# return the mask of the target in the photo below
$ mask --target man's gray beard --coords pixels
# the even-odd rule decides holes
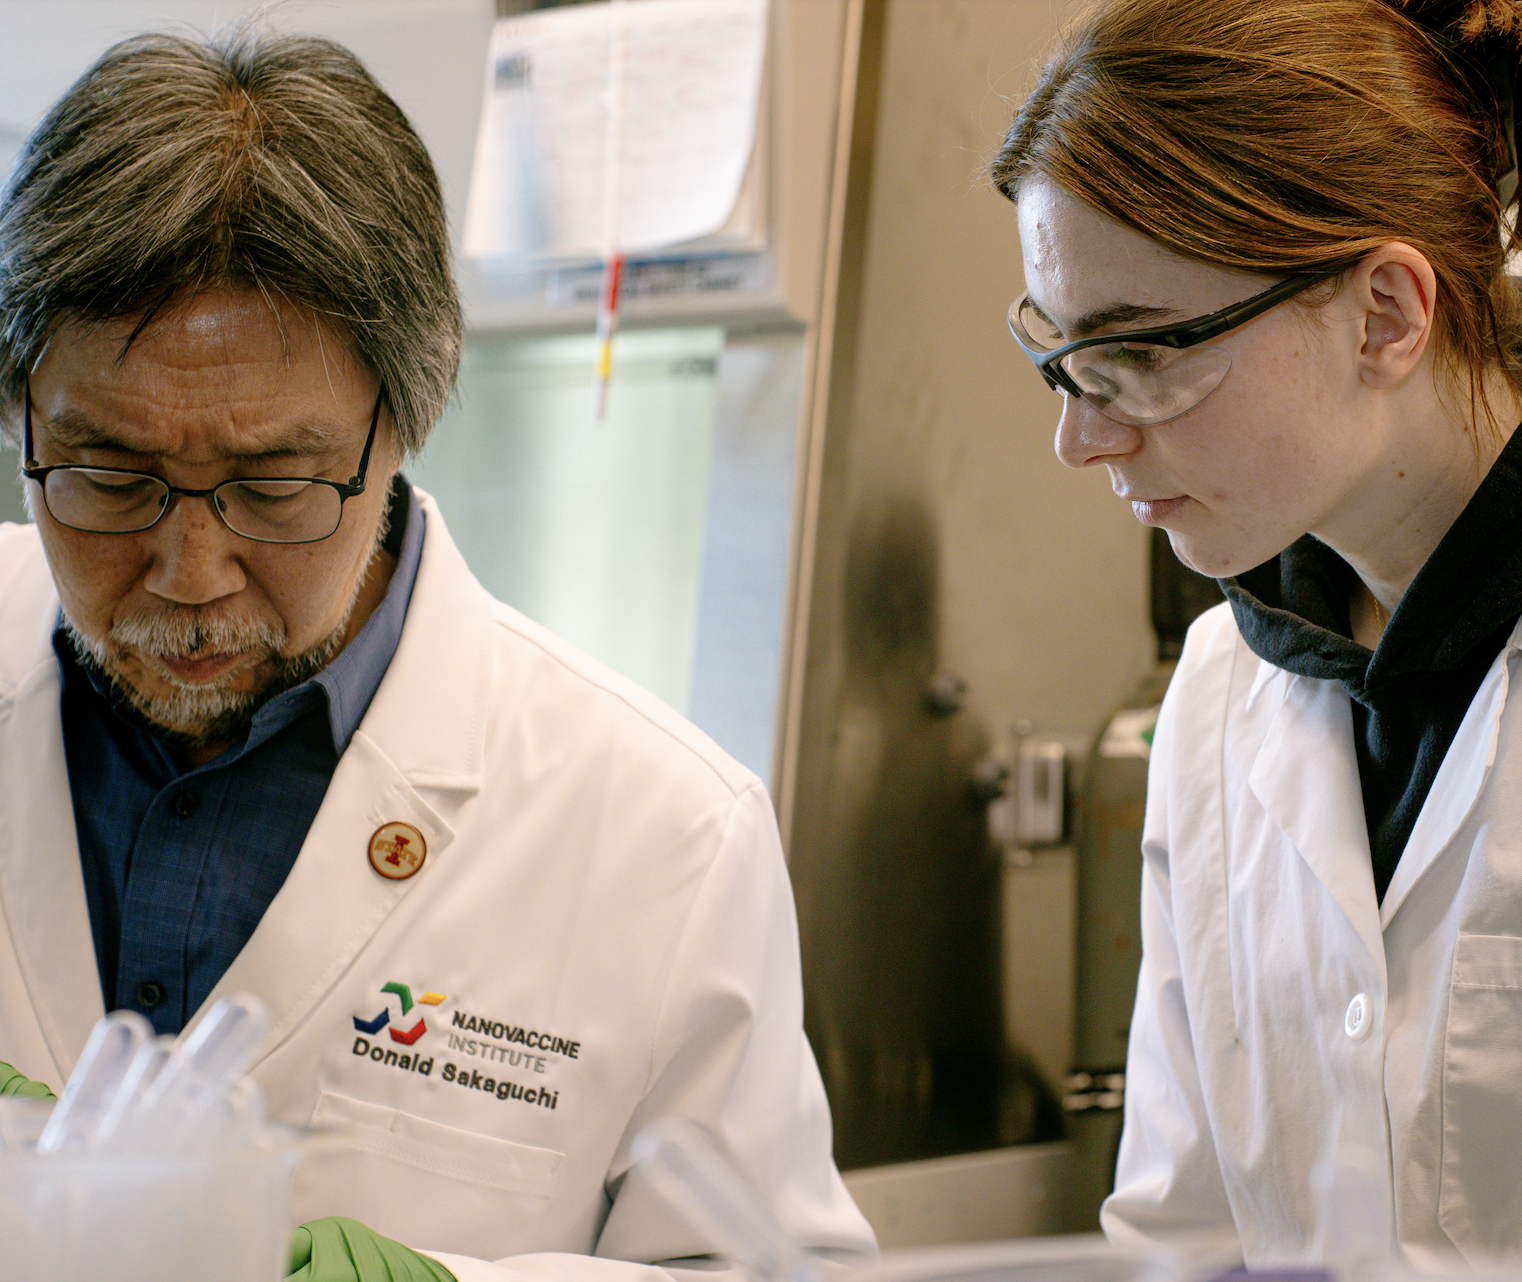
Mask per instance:
[[[194,606],[141,612],[115,621],[104,640],[87,637],[66,617],[65,628],[83,660],[105,678],[115,697],[128,705],[170,741],[193,747],[216,746],[233,742],[245,736],[259,707],[278,694],[299,684],[323,668],[341,648],[353,600],[338,627],[325,639],[302,653],[287,657],[278,653],[287,638],[283,626],[204,613]],[[202,653],[263,652],[270,657],[260,662],[260,679],[253,690],[232,688],[234,682],[247,676],[245,669],[208,682],[183,682],[171,672],[152,669],[170,688],[163,693],[147,694],[134,687],[123,675],[127,646],[147,655],[195,656]]]
[[[283,625],[216,614],[193,606],[171,606],[140,612],[114,621],[105,640],[86,636],[65,613],[65,628],[82,660],[104,678],[117,698],[133,709],[168,740],[190,747],[213,747],[232,743],[245,736],[259,708],[283,691],[299,685],[327,665],[344,643],[348,625],[361,591],[383,547],[390,523],[389,502],[378,524],[365,570],[359,575],[338,624],[326,638],[299,654],[287,657],[280,654],[288,636]],[[157,673],[172,688],[165,694],[145,695],[122,676],[127,646],[143,654],[193,657],[200,653],[263,652],[269,657],[259,663],[265,673],[252,691],[230,688],[244,673],[239,670],[208,682],[184,682],[169,672]]]

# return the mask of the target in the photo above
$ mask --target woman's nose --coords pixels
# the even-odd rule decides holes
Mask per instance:
[[[1055,451],[1060,460],[1070,467],[1079,468],[1112,461],[1135,452],[1142,445],[1141,429],[1114,421],[1099,412],[1080,397],[1061,392],[1063,406],[1055,437]]]
[[[214,497],[190,498],[182,495],[171,498],[171,508],[160,521],[139,537],[150,539],[154,561],[143,585],[160,598],[184,605],[203,605],[235,594],[245,587],[248,579],[239,558],[245,541],[228,529],[211,509]]]

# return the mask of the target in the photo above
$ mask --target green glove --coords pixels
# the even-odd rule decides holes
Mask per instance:
[[[288,1278],[297,1282],[456,1282],[454,1276],[441,1265],[347,1217],[318,1218],[293,1230],[290,1241],[290,1261]]]
[[[16,1096],[29,1098],[52,1099],[56,1098],[52,1090],[43,1083],[29,1079],[19,1072],[10,1064],[0,1061],[0,1096]]]

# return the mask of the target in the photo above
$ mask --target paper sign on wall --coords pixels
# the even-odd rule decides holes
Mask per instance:
[[[464,252],[472,258],[562,260],[601,258],[611,247],[620,254],[648,253],[726,233],[754,239],[757,228],[735,226],[755,139],[766,31],[766,0],[628,0],[564,7],[502,19],[494,27],[465,226]]]

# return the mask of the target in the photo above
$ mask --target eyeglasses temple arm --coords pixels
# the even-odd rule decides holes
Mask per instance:
[[[372,421],[356,474],[350,480],[345,488],[359,492],[363,489],[367,472],[369,460],[378,425],[379,415],[384,395],[384,384],[378,392],[372,416]]]
[[[22,466],[23,474],[37,470],[39,465],[33,454],[31,422],[31,407],[29,383],[29,377],[24,384],[24,430]]]

